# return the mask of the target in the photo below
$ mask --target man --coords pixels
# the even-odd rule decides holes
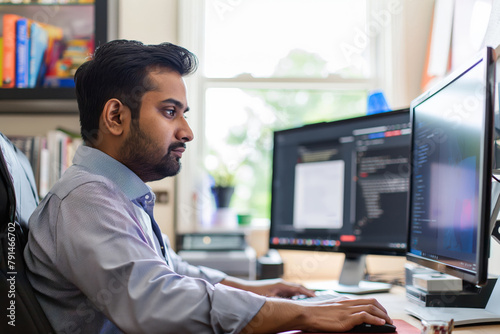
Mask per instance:
[[[37,208],[30,219],[30,234],[25,253],[29,277],[40,302],[55,330],[62,333],[266,333],[292,329],[327,331],[343,331],[363,322],[375,324],[392,322],[381,305],[374,300],[340,300],[319,304],[303,304],[282,298],[269,298],[273,296],[313,295],[311,291],[299,286],[280,281],[249,282],[232,278],[212,269],[192,266],[180,260],[162,237],[153,215],[154,194],[145,183],[177,174],[180,169],[180,158],[193,134],[186,120],[188,105],[183,77],[196,69],[197,58],[188,51],[173,44],[145,45],[139,42],[121,40],[107,43],[97,49],[92,59],[81,66],[75,75],[77,97],[80,113],[81,132],[85,145],[78,148],[74,162]]]

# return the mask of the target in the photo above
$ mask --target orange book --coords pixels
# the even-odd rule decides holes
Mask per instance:
[[[4,14],[3,17],[3,67],[2,88],[11,88],[15,87],[16,59],[16,22],[21,16],[13,14]]]

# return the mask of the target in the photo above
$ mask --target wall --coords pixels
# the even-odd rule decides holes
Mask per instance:
[[[430,34],[434,0],[421,0],[419,1],[406,1],[405,8],[403,14],[404,25],[403,34],[403,44],[399,49],[399,56],[404,60],[405,64],[403,67],[403,77],[401,94],[399,107],[409,107],[411,101],[422,93],[421,86],[421,81],[425,63],[425,55]]]
[[[165,42],[177,43],[177,0],[119,0],[119,20],[118,25],[119,29],[119,38],[134,39],[150,44]]]
[[[19,115],[9,114],[7,115],[1,115],[0,118],[1,126],[0,131],[8,136],[13,135],[45,135],[50,130],[52,130],[59,126],[79,133],[79,119],[77,114],[57,115]]]

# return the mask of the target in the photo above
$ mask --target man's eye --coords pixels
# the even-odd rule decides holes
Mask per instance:
[[[171,109],[168,109],[164,110],[164,112],[167,116],[171,117],[175,116],[175,112],[176,114],[175,110]]]

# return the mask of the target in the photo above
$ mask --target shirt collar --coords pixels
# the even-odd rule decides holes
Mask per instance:
[[[108,178],[118,186],[131,201],[147,194],[152,194],[151,188],[147,185],[131,170],[120,162],[100,150],[83,145],[80,145],[77,150],[73,159],[74,164],[84,167],[93,173]]]

